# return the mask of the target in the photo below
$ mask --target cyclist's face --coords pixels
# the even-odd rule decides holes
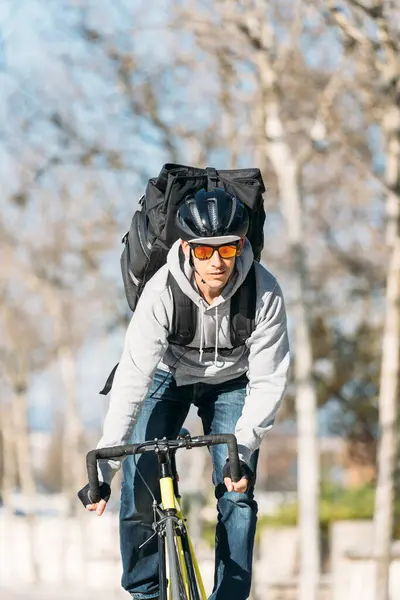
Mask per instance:
[[[192,260],[196,271],[201,280],[204,280],[209,287],[216,291],[223,288],[229,279],[235,266],[236,256],[240,255],[242,251],[244,243],[244,239],[241,239],[238,244],[236,255],[230,258],[223,258],[216,248],[209,259],[200,259],[196,257],[188,242],[182,241],[182,248],[185,254],[188,258],[192,255]]]

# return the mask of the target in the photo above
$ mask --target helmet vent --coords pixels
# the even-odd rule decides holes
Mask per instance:
[[[226,227],[228,229],[230,226],[232,222],[236,212],[237,203],[237,199],[234,197],[232,197],[232,205],[230,217],[228,223]]]
[[[205,228],[201,218],[200,215],[199,211],[195,203],[196,202],[190,202],[189,205],[189,209],[196,225],[201,231],[206,231],[206,228]]]
[[[216,230],[218,227],[218,222],[217,209],[216,202],[214,199],[208,202],[208,209],[210,220],[213,230]]]

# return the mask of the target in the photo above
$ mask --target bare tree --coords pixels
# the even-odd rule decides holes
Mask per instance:
[[[58,3],[47,10],[55,30],[69,36],[68,52],[51,47],[57,57],[57,76],[51,90],[41,88],[40,79],[24,78],[23,85],[36,109],[28,111],[13,98],[10,120],[1,139],[19,183],[14,187],[7,181],[9,207],[24,214],[51,188],[51,203],[42,203],[43,224],[12,230],[14,270],[46,307],[46,324],[51,332],[54,355],[63,377],[67,411],[64,455],[72,458],[62,469],[72,498],[77,473],[70,470],[79,458],[82,426],[79,420],[75,372],[77,348],[91,335],[92,297],[98,293],[100,310],[107,311],[107,321],[117,322],[114,293],[105,298],[102,253],[113,246],[118,227],[127,227],[137,190],[159,162],[169,161],[247,166],[255,163],[262,168],[268,188],[268,239],[266,259],[279,267],[278,275],[288,281],[288,307],[293,319],[296,396],[299,436],[299,466],[300,524],[302,551],[300,598],[316,599],[319,572],[317,403],[315,377],[316,336],[312,337],[311,322],[318,315],[342,320],[344,307],[354,322],[364,310],[376,315],[376,307],[368,304],[365,291],[355,299],[355,289],[367,289],[371,280],[378,289],[381,279],[374,274],[385,265],[378,225],[364,220],[370,206],[380,218],[378,192],[391,196],[392,231],[397,221],[398,200],[395,179],[380,176],[370,168],[374,157],[365,132],[371,122],[383,127],[383,113],[394,116],[385,134],[396,154],[396,110],[378,109],[375,70],[362,69],[377,58],[391,53],[376,7],[366,18],[379,21],[382,41],[370,43],[359,23],[367,8],[356,1],[345,5],[357,11],[357,21],[331,3],[288,0],[225,0],[209,1],[183,0],[175,3],[177,20],[170,23],[146,2],[146,12],[123,3]],[[347,37],[344,53],[335,39],[318,10],[327,6]],[[389,306],[397,307],[396,258],[387,291],[393,290]],[[371,258],[357,239],[360,227],[371,236]],[[341,379],[338,394],[357,373],[349,369]],[[149,52],[148,40],[157,35],[161,42]],[[334,363],[336,350],[332,343],[326,356]],[[190,50],[182,30],[193,35]],[[393,381],[382,368],[382,381]],[[397,321],[391,317],[393,342]],[[59,10],[68,7],[68,20]],[[21,266],[21,252],[29,257]],[[44,243],[49,233],[54,237],[49,244]]]
[[[17,470],[11,413],[10,404],[10,400],[8,397],[7,401],[0,404],[0,422],[1,472],[0,489],[1,497],[5,510],[8,514],[12,514],[12,493],[16,486],[17,482]]]
[[[276,46],[276,36],[265,17],[265,7],[261,3],[256,4],[254,14],[247,13],[245,34],[254,48],[260,80],[261,109],[263,116],[265,139],[265,148],[275,173],[287,230],[292,281],[292,312],[294,320],[295,354],[296,411],[298,430],[298,480],[300,547],[300,571],[299,600],[316,600],[318,587],[320,562],[318,505],[319,491],[319,451],[317,437],[317,421],[316,417],[317,403],[316,389],[313,377],[313,363],[310,328],[310,314],[305,300],[308,283],[308,271],[305,259],[303,239],[304,223],[300,181],[302,164],[288,141],[285,124],[282,118],[281,92],[277,84],[279,70],[272,56],[277,55]]]
[[[354,101],[354,70],[364,104],[374,103],[374,92],[366,86],[369,74],[359,74],[354,62],[347,70],[348,54],[342,52],[314,5],[304,2],[283,2],[249,0],[238,3],[227,0],[211,4],[191,2],[179,2],[180,25],[192,31],[199,47],[215,60],[216,79],[220,81],[225,107],[229,96],[243,153],[251,147],[263,167],[267,184],[281,204],[289,245],[278,246],[285,257],[279,256],[279,267],[284,267],[290,279],[289,309],[294,318],[296,407],[299,430],[299,485],[302,562],[299,598],[316,598],[319,564],[318,497],[318,451],[316,417],[317,402],[311,332],[311,309],[319,314],[321,302],[337,303],[337,315],[343,314],[347,298],[328,291],[337,289],[336,281],[355,277],[355,288],[366,288],[372,280],[377,286],[383,280],[376,273],[385,264],[378,234],[374,246],[375,265],[368,261],[361,246],[356,243],[343,249],[332,241],[339,230],[339,203],[348,220],[342,224],[349,236],[352,224],[349,213],[354,210],[355,228],[363,225],[360,216],[361,202],[369,211],[376,183],[381,194],[389,189],[387,182],[376,174],[371,166],[373,158],[365,132],[371,120],[370,112],[356,121],[348,105]],[[309,300],[315,289],[315,259],[312,285],[310,281],[308,255],[322,235],[317,252],[322,258],[318,265],[321,286],[313,306]],[[333,62],[322,48],[330,35],[332,45],[336,43],[337,57]],[[325,236],[324,218],[333,224],[334,237]],[[301,43],[319,66],[308,67]],[[252,120],[254,127],[245,129],[241,122],[244,114]],[[360,295],[360,303],[373,314],[365,295]],[[224,36],[212,35],[219,27],[223,28]],[[310,196],[314,197],[316,206],[309,210]],[[353,290],[349,290],[350,297],[354,304]],[[314,29],[307,22],[316,23]],[[354,314],[356,324],[360,319]]]
[[[43,351],[44,346],[40,329],[27,312],[16,305],[16,298],[7,297],[2,293],[2,304],[0,316],[0,327],[3,334],[4,345],[0,349],[3,364],[2,375],[11,392],[11,415],[3,425],[3,442],[7,451],[5,461],[11,463],[11,469],[6,467],[3,483],[6,503],[9,498],[10,488],[18,484],[24,499],[24,506],[29,524],[30,538],[30,553],[33,575],[36,583],[40,578],[40,572],[35,545],[35,505],[36,483],[31,460],[29,437],[27,396],[30,378],[33,372],[43,367],[46,357]],[[15,456],[15,472],[12,467]],[[11,427],[8,431],[4,430],[7,426]]]
[[[121,4],[114,13],[115,31],[92,24],[90,7],[67,7],[74,19],[65,23],[57,9],[50,15],[56,28],[69,35],[76,52],[66,56],[61,52],[55,75],[60,87],[49,91],[43,80],[22,76],[10,61],[6,66],[7,74],[6,101],[8,94],[9,121],[2,125],[1,146],[15,176],[5,189],[5,197],[9,202],[8,209],[2,217],[0,226],[9,262],[7,270],[11,284],[22,281],[31,295],[29,302],[42,301],[44,307],[43,324],[51,340],[63,383],[62,395],[66,400],[63,463],[64,490],[70,498],[70,506],[77,506],[75,491],[84,483],[83,430],[78,408],[76,373],[76,354],[93,327],[92,319],[98,307],[103,313],[104,330],[110,322],[119,324],[120,310],[116,318],[114,280],[102,278],[102,257],[115,243],[118,220],[131,213],[134,207],[131,180],[126,188],[123,184],[124,174],[134,169],[136,177],[148,176],[146,160],[140,162],[144,146],[140,141],[143,130],[152,131],[160,151],[167,150],[170,160],[177,159],[177,140],[186,140],[189,147],[192,137],[190,127],[174,131],[174,126],[164,114],[162,105],[168,93],[161,69],[141,67],[132,38],[130,25],[138,27],[134,10],[125,11]],[[101,116],[97,128],[81,122],[78,112],[95,102]],[[103,93],[89,97],[82,76],[89,63]],[[117,193],[107,194],[114,181],[118,181]],[[12,212],[17,212],[20,226],[16,231]],[[118,145],[112,140],[114,131],[119,128]],[[210,127],[210,146],[217,136]],[[34,222],[28,217],[29,208],[35,212]],[[196,160],[199,154],[197,146],[191,153]],[[47,191],[50,187],[52,191],[50,206]],[[113,111],[113,103],[121,109]],[[129,198],[121,206],[121,198]],[[126,220],[121,233],[128,225]],[[81,53],[82,40],[85,50]]]
[[[377,563],[376,600],[387,600],[389,596],[389,574],[393,521],[394,497],[394,479],[397,455],[397,407],[399,390],[400,358],[399,344],[400,334],[400,57],[400,29],[398,21],[396,26],[395,12],[381,0],[366,3],[350,0],[346,3],[329,2],[331,13],[342,32],[345,40],[353,45],[359,62],[370,75],[375,74],[375,85],[370,92],[374,94],[375,114],[378,118],[385,139],[386,166],[384,180],[386,186],[388,259],[386,293],[386,312],[383,330],[379,409],[380,438],[378,450],[378,477],[376,494],[374,523],[375,527],[374,552]]]
[[[186,22],[196,35],[202,47],[207,49],[209,54],[216,57],[225,106],[229,90],[231,105],[238,101],[239,91],[236,86],[229,87],[228,74],[232,72],[232,65],[255,75],[248,81],[255,91],[248,101],[253,127],[246,132],[256,146],[264,168],[266,156],[270,162],[268,173],[273,173],[276,179],[277,193],[281,202],[289,244],[289,268],[291,283],[291,309],[294,319],[295,353],[296,408],[298,428],[298,483],[300,510],[299,519],[301,547],[301,572],[299,594],[301,600],[316,599],[319,575],[319,526],[318,513],[319,479],[317,428],[316,414],[317,400],[314,381],[309,309],[305,300],[308,274],[304,246],[303,204],[301,186],[301,175],[303,166],[313,151],[312,117],[307,119],[310,124],[310,130],[305,132],[306,142],[302,147],[295,138],[288,133],[286,94],[287,88],[282,80],[286,65],[290,63],[302,26],[303,11],[294,14],[294,26],[289,29],[288,48],[282,48],[273,27],[274,19],[278,22],[279,17],[274,11],[279,9],[278,4],[258,0],[239,3],[226,0],[212,4],[209,15],[200,6],[195,13],[194,3],[184,14],[181,23]],[[212,34],[216,16],[225,29],[226,37],[216,41]],[[332,94],[329,87],[321,99],[321,104],[330,102]],[[301,116],[295,113],[292,121],[299,122]],[[225,69],[225,76],[221,78],[221,63]],[[314,102],[315,120],[319,111]],[[246,138],[242,135],[242,146],[247,147],[243,143]],[[225,56],[225,62],[221,62],[221,56]],[[232,140],[226,139],[228,145]]]

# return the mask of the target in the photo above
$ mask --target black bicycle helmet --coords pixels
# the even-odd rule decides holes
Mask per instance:
[[[179,237],[185,241],[202,238],[209,238],[231,236],[244,237],[248,231],[249,223],[248,211],[242,202],[221,188],[208,192],[202,189],[193,195],[186,196],[184,203],[178,209],[176,221]]]

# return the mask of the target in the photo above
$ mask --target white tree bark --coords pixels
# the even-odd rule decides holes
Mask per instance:
[[[382,343],[382,354],[379,401],[379,415],[380,437],[377,460],[378,466],[378,476],[375,501],[374,524],[374,552],[376,560],[376,600],[388,600],[394,504],[394,479],[397,457],[397,406],[399,399],[400,359],[399,353],[400,335],[400,204],[398,195],[389,192],[387,200],[388,214],[387,236],[390,252],[387,276],[386,301],[386,311]],[[395,190],[400,190],[400,108],[394,106],[386,122],[386,129],[388,144],[386,178],[388,186]]]
[[[15,443],[17,470],[21,492],[24,499],[27,518],[29,525],[29,540],[31,563],[34,581],[37,584],[40,580],[40,569],[37,557],[35,539],[35,528],[36,520],[34,504],[35,503],[36,487],[30,452],[28,419],[27,416],[27,386],[19,379],[13,384],[14,394],[12,409],[13,434]]]
[[[1,445],[3,456],[3,466],[2,478],[0,484],[1,495],[5,510],[9,514],[13,512],[11,495],[16,486],[17,473],[16,472],[16,459],[15,444],[13,434],[12,415],[9,407],[6,403],[0,406],[0,425]]]
[[[374,0],[373,5],[349,0],[346,11],[333,0],[326,0],[333,19],[342,31],[345,39],[358,46],[360,64],[369,69],[373,66],[380,79],[372,85],[373,93],[380,92],[381,96],[376,98],[376,108],[380,107],[381,125],[386,144],[386,165],[385,184],[387,191],[387,240],[389,252],[386,293],[386,310],[383,333],[379,401],[379,417],[380,435],[377,460],[378,474],[374,515],[374,553],[376,565],[375,600],[388,600],[394,502],[394,479],[397,456],[397,405],[399,398],[400,357],[399,352],[400,328],[400,201],[399,197],[400,183],[400,109],[398,100],[400,93],[400,67],[398,41],[391,31],[395,8],[382,0]],[[370,19],[368,25],[364,24],[365,19]],[[375,38],[371,32],[377,32]]]
[[[319,537],[319,451],[317,425],[317,397],[313,374],[312,346],[308,311],[305,298],[307,286],[307,268],[304,253],[304,230],[299,175],[299,166],[286,139],[284,126],[280,116],[279,96],[276,90],[276,75],[269,59],[267,49],[270,35],[265,25],[261,35],[264,47],[259,53],[259,70],[264,104],[266,147],[267,152],[277,177],[279,193],[288,235],[291,264],[291,279],[293,291],[293,305],[292,312],[294,325],[295,357],[296,408],[298,432],[298,486],[299,508],[300,560],[300,575],[298,595],[299,600],[317,600],[319,580],[319,562],[320,558]]]
[[[76,361],[73,350],[69,345],[61,345],[58,351],[58,355],[62,379],[66,396],[63,450],[63,491],[68,500],[69,509],[69,513],[73,514],[80,510],[80,506],[76,498],[76,492],[85,484],[87,477],[85,470],[85,458],[82,451],[83,427],[80,418],[77,404],[76,383]]]
[[[300,560],[299,600],[316,600],[318,595],[320,549],[319,544],[319,450],[317,424],[317,398],[313,375],[312,346],[308,311],[305,300],[307,273],[304,255],[303,238],[304,233],[299,185],[296,167],[291,159],[289,147],[282,141],[269,142],[268,152],[278,178],[278,186],[283,207],[290,247],[292,294],[292,313],[294,326],[295,354],[294,370],[296,386],[296,403],[298,450],[298,486],[299,508]]]

